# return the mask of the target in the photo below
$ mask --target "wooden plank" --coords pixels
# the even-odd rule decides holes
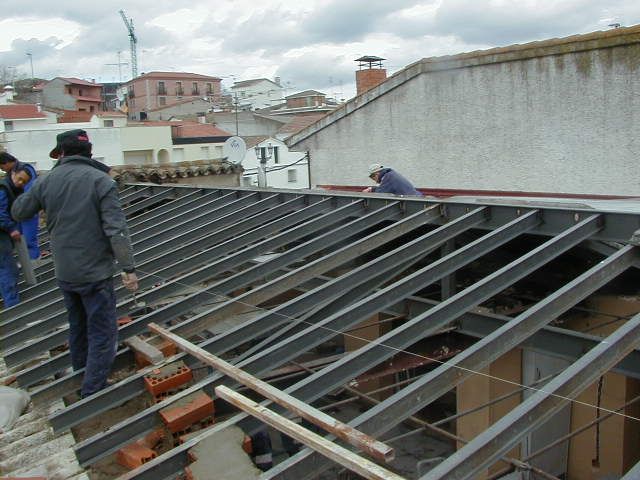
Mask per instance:
[[[346,468],[369,480],[407,480],[402,477],[316,434],[266,408],[222,385],[215,388],[216,395],[267,424],[295,439]]]
[[[295,413],[352,445],[380,461],[389,462],[393,460],[395,456],[393,448],[339,421],[319,410],[278,389],[246,372],[230,364],[186,340],[166,330],[154,323],[149,323],[148,328],[152,331],[176,344],[179,348],[205,363],[214,367],[218,370],[276,403],[289,409]]]
[[[154,365],[160,364],[164,361],[164,357],[161,351],[155,347],[144,341],[137,336],[131,336],[123,342],[130,348],[141,355],[143,357],[150,363]]]

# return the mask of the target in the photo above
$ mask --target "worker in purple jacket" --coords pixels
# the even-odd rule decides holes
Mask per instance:
[[[404,177],[393,169],[375,163],[369,166],[369,177],[378,184],[378,186],[370,187],[363,190],[363,192],[390,193],[397,195],[416,196],[422,196],[422,193],[415,189],[413,185]]]

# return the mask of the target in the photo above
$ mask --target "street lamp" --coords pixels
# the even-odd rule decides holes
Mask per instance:
[[[267,188],[266,169],[266,163],[272,156],[274,148],[270,142],[265,150],[257,144],[254,148],[256,157],[259,161],[258,168],[258,186],[261,188]]]
[[[26,57],[27,55],[29,58],[31,70],[31,79],[34,79],[33,61],[32,57],[32,53],[26,53]]]

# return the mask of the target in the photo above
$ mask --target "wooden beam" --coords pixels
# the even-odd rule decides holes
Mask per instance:
[[[276,403],[289,409],[293,412],[375,458],[380,461],[389,462],[396,458],[393,448],[339,421],[319,410],[278,389],[248,373],[228,363],[177,335],[166,330],[154,323],[149,323],[148,328],[152,331],[176,344],[179,348],[205,363],[214,367],[218,370]]]
[[[227,387],[222,385],[215,388],[216,395],[267,424],[295,439],[321,454],[363,477],[370,480],[407,480],[402,477],[320,436],[260,405],[248,398],[235,392]]]

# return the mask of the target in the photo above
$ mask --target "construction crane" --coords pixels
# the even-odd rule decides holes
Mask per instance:
[[[137,59],[137,38],[134,29],[133,20],[126,17],[124,10],[118,10],[121,16],[129,33],[131,57],[131,62],[132,78],[136,78],[138,76]]]

